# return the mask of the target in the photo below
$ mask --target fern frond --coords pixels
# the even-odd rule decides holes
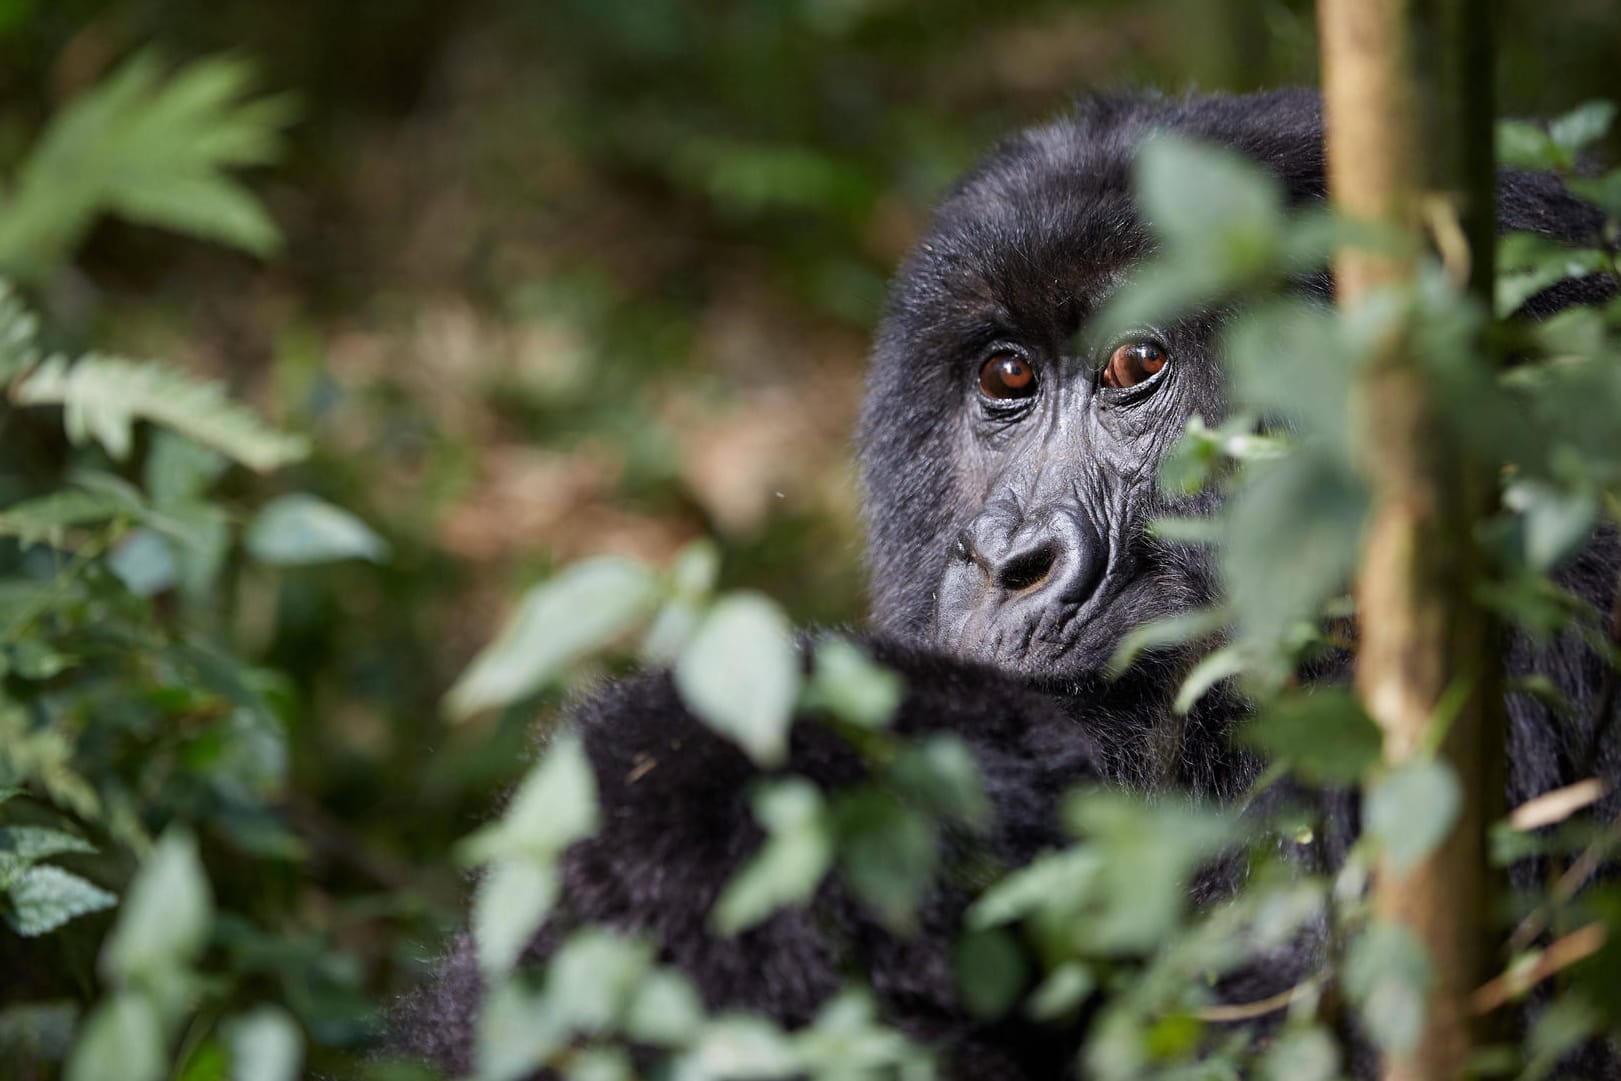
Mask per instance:
[[[38,323],[37,316],[27,308],[8,282],[0,279],[0,388],[4,388],[36,365],[40,358],[36,342]]]
[[[219,383],[199,380],[156,362],[135,360],[91,353],[73,363],[63,356],[52,356],[12,387],[12,400],[21,405],[55,404],[64,407],[66,432],[75,443],[98,442],[115,458],[124,459],[131,449],[133,423],[140,419],[156,423],[258,471],[268,471],[302,458],[308,451],[307,440],[272,428],[247,409],[229,400]]]
[[[0,202],[0,271],[18,277],[36,277],[62,261],[101,212],[264,254],[278,246],[279,233],[259,202],[227,170],[266,163],[277,156],[290,111],[286,98],[243,100],[252,80],[249,66],[236,58],[216,57],[193,62],[166,79],[152,55],[138,55],[62,110],[45,131]]]

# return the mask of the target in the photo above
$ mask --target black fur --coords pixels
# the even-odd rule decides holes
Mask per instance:
[[[1139,623],[1210,601],[1213,577],[1200,555],[1150,542],[1142,526],[1165,508],[1153,482],[1155,464],[1193,412],[1218,419],[1224,395],[1211,349],[1214,318],[1194,318],[1164,329],[1177,366],[1149,406],[1082,431],[1060,416],[1028,437],[987,428],[971,389],[985,349],[1012,341],[1038,362],[1060,367],[1075,332],[1152,241],[1129,196],[1132,157],[1148,133],[1166,128],[1231,146],[1273,172],[1296,204],[1323,198],[1322,127],[1316,93],[1295,90],[1240,97],[1108,97],[1002,144],[946,198],[929,233],[899,273],[876,344],[860,434],[876,654],[909,680],[900,728],[958,733],[980,762],[997,815],[993,850],[1012,865],[1059,841],[1054,812],[1057,795],[1085,780],[1144,788],[1167,785],[1221,800],[1243,790],[1259,767],[1227,740],[1245,704],[1220,689],[1175,723],[1167,705],[1190,658],[1158,653],[1112,683],[1096,673],[1123,633]],[[975,1022],[956,999],[948,961],[966,894],[948,883],[928,898],[916,936],[893,937],[831,878],[808,910],[787,911],[731,941],[710,935],[705,918],[721,886],[761,840],[746,798],[754,771],[742,754],[689,717],[664,673],[609,686],[571,712],[600,780],[604,831],[568,852],[563,908],[532,951],[542,955],[563,929],[586,920],[642,931],[658,942],[665,958],[692,974],[711,1007],[738,1006],[802,1025],[850,971],[866,973],[890,1021],[939,1050],[951,1077],[1045,1079],[1070,1075],[1079,1031]],[[999,499],[1018,501],[1059,483],[1102,575],[1083,596],[1054,598],[1029,625],[951,610],[951,576],[965,573],[956,540]],[[1572,637],[1539,647],[1516,637],[1508,652],[1512,671],[1548,675],[1589,723],[1572,725],[1529,698],[1511,697],[1511,800],[1518,801],[1582,775],[1603,674],[1601,661]],[[394,1028],[395,1046],[463,1073],[470,1068],[471,1020],[481,993],[469,941],[458,940],[433,981],[401,1007]],[[1599,219],[1547,177],[1508,171],[1500,182],[1501,226],[1586,240]],[[812,721],[794,727],[790,768],[830,788],[860,777],[861,762],[826,728]],[[1620,561],[1613,535],[1602,536],[1565,573],[1566,584],[1607,613]],[[1319,859],[1336,862],[1357,832],[1353,801],[1335,800]],[[1530,314],[1544,314],[1593,292],[1573,284],[1534,299]],[[1273,982],[1292,980],[1311,960],[1308,949],[1268,973]],[[1616,775],[1614,741],[1600,751],[1601,772]]]

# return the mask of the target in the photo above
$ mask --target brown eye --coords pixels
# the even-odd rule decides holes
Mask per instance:
[[[1115,388],[1128,388],[1142,383],[1161,370],[1167,364],[1168,356],[1163,346],[1151,340],[1123,343],[1112,352],[1102,372],[1102,382],[1104,386]]]
[[[1034,394],[1036,387],[1036,378],[1034,368],[1021,357],[1010,353],[999,353],[987,360],[980,370],[980,391],[989,398],[1004,400],[1024,398]]]

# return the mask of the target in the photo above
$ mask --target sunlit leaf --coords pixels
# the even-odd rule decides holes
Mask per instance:
[[[526,859],[542,864],[550,863],[570,844],[595,832],[599,822],[596,777],[578,732],[566,732],[554,739],[540,762],[530,770],[499,821],[482,829],[462,842],[460,854],[464,861],[478,863],[504,859]]]
[[[125,991],[101,1003],[90,1015],[76,1041],[64,1073],[65,1081],[157,1081],[165,1075],[167,1065],[162,1028],[156,1011],[143,995]]]
[[[225,1027],[231,1062],[231,1081],[297,1081],[303,1056],[303,1037],[297,1024],[287,1012],[279,1007],[262,1005],[229,1021]]]
[[[555,953],[547,977],[549,1007],[559,1019],[577,1033],[595,1033],[613,1030],[634,1002],[639,988],[654,964],[655,950],[652,944],[598,927],[575,932]]]
[[[112,907],[117,901],[116,896],[69,872],[51,865],[27,867],[12,878],[6,889],[4,904],[6,921],[14,931],[25,937],[37,936],[53,930],[79,916]]]
[[[514,965],[550,910],[559,890],[560,874],[555,866],[526,859],[509,859],[496,861],[487,868],[474,899],[472,921],[480,967],[487,975],[504,973]]]
[[[1286,764],[1292,772],[1309,782],[1328,784],[1354,784],[1381,759],[1382,734],[1352,694],[1340,688],[1321,687],[1282,696],[1261,710],[1258,716],[1241,730],[1242,739],[1264,752],[1270,760]]]
[[[637,989],[625,1017],[625,1034],[640,1043],[663,1048],[683,1047],[692,1041],[705,1019],[705,1010],[702,998],[690,979],[677,970],[661,969],[649,974]]]
[[[61,546],[67,529],[104,522],[126,514],[128,509],[124,502],[104,494],[76,488],[64,488],[35,498],[12,504],[0,510],[0,536],[16,537],[23,545],[46,543]]]
[[[711,923],[721,934],[734,935],[755,925],[785,906],[809,902],[833,861],[833,840],[819,791],[806,780],[791,779],[763,787],[754,797],[755,815],[768,833],[763,847],[730,879],[711,912]]]
[[[1424,945],[1406,926],[1392,923],[1374,923],[1351,941],[1344,963],[1343,982],[1346,994],[1358,1008],[1363,1023],[1376,1042],[1387,1051],[1400,1053],[1413,1049],[1424,1027],[1433,973]]]
[[[173,827],[161,837],[143,861],[122,902],[116,924],[102,947],[100,965],[105,977],[115,982],[132,982],[151,975],[162,976],[193,961],[207,940],[213,920],[213,899],[192,836]]]
[[[261,562],[282,565],[307,565],[353,559],[382,562],[388,558],[389,545],[354,514],[307,493],[292,493],[277,497],[263,507],[247,528],[244,539],[248,552]]]
[[[540,690],[575,661],[620,639],[651,613],[657,598],[657,581],[650,571],[638,563],[614,557],[600,557],[571,566],[557,577],[530,590],[494,641],[481,651],[445,698],[445,708],[452,717],[463,718],[487,709],[508,705]]]
[[[800,1072],[802,1063],[794,1044],[782,1031],[765,1019],[749,1015],[736,1014],[717,1017],[708,1022],[699,1033],[693,1049],[677,1066],[677,1075],[702,1078],[706,1081],[767,1081],[794,1076]],[[682,1065],[692,1073],[682,1072]]]
[[[250,83],[250,69],[237,58],[211,58],[194,62],[166,77],[152,55],[136,55],[57,113],[10,185],[4,214],[0,214],[0,268],[15,275],[36,276],[61,263],[102,212],[266,254],[279,243],[278,232],[259,202],[228,172],[234,168],[265,163],[277,155],[288,113],[285,103],[267,99],[244,101]]]
[[[856,644],[841,636],[827,635],[819,639],[815,648],[812,675],[805,689],[804,702],[807,708],[826,710],[845,722],[865,727],[881,727],[888,724],[904,695],[905,683],[898,674],[876,663]]]
[[[1364,821],[1368,833],[1380,839],[1385,857],[1393,871],[1400,873],[1414,866],[1437,848],[1449,833],[1462,807],[1462,792],[1455,773],[1442,761],[1423,758],[1404,764],[1378,780],[1369,791],[1364,806]]]
[[[516,981],[510,980],[494,985],[477,1014],[475,1041],[475,1076],[481,1081],[514,1081],[532,1075],[537,1063],[543,1061],[565,1043],[569,1035],[568,1027],[550,1006],[549,998],[543,993],[530,990]]]
[[[1615,102],[1606,100],[1595,100],[1584,103],[1567,113],[1553,120],[1548,127],[1548,135],[1560,147],[1574,155],[1604,136],[1609,130],[1617,109]]]
[[[1267,1050],[1262,1061],[1261,1076],[1265,1081],[1331,1081],[1339,1075],[1341,1057],[1338,1046],[1330,1035],[1319,1027],[1288,1030],[1278,1037]]]
[[[309,448],[305,439],[275,430],[245,408],[229,400],[220,384],[198,380],[164,364],[91,354],[72,363],[60,355],[47,360],[13,387],[12,398],[19,405],[62,405],[67,433],[75,443],[97,442],[115,459],[127,458],[132,445],[134,422],[144,420],[160,424],[255,470],[268,471],[305,457]]]
[[[737,743],[758,765],[779,766],[787,757],[788,735],[800,682],[799,656],[787,620],[774,604],[757,594],[738,593],[719,600],[675,664],[675,684],[688,707],[711,728]]]

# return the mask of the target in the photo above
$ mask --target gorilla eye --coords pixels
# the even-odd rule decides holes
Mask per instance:
[[[1112,388],[1128,388],[1142,383],[1164,368],[1169,359],[1166,350],[1159,342],[1151,340],[1125,342],[1114,349],[1102,371],[1101,378],[1103,385]]]
[[[998,353],[984,363],[979,372],[979,386],[982,393],[991,399],[1006,400],[1027,398],[1036,392],[1036,377],[1034,368],[1023,358],[1011,353]]]

